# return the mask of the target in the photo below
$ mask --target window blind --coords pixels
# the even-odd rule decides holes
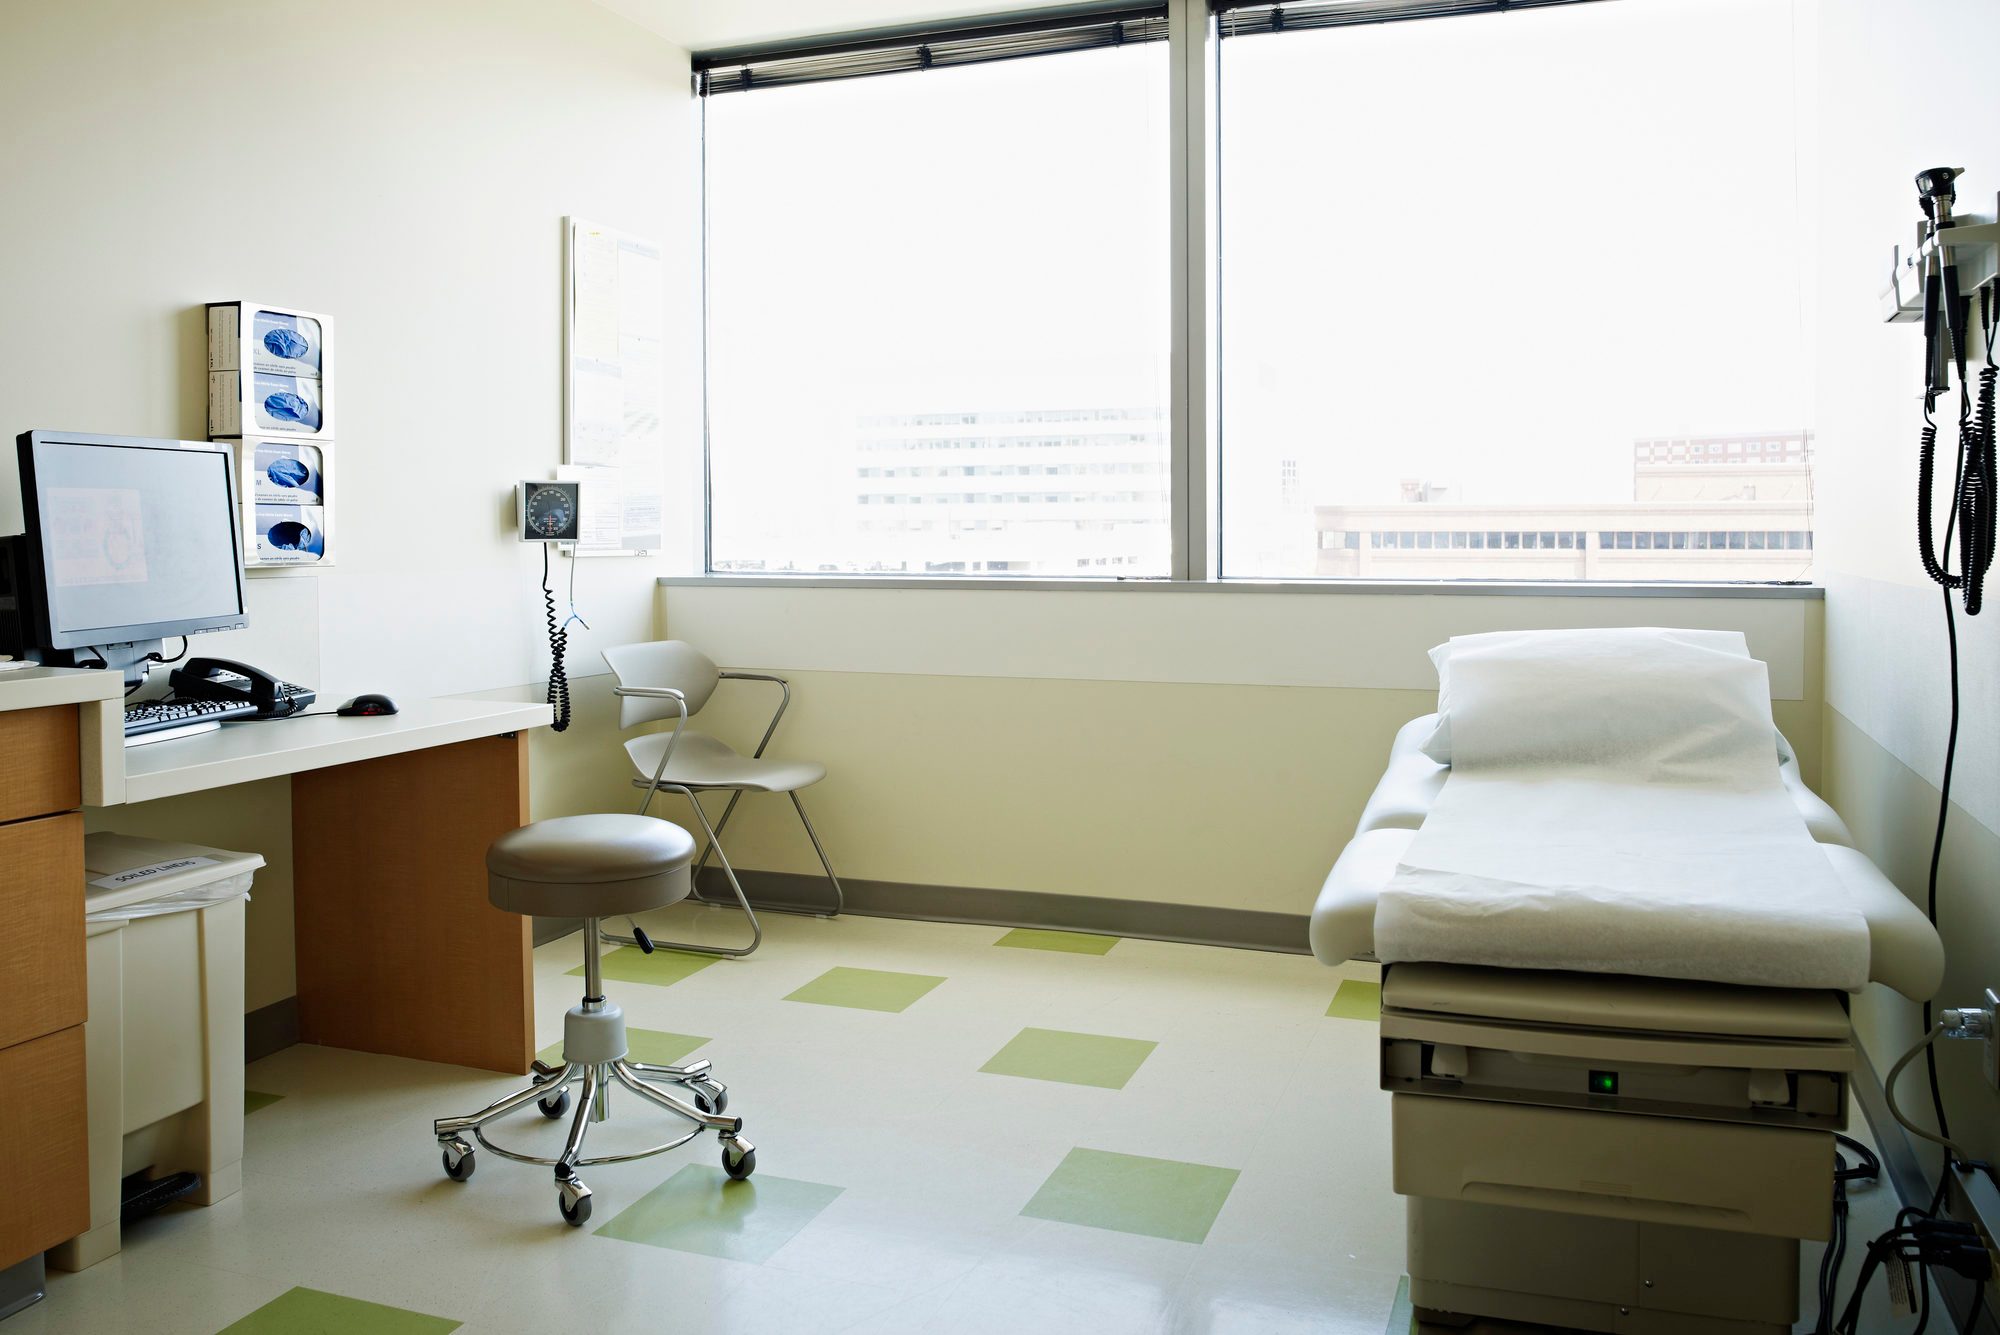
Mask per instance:
[[[725,51],[697,55],[692,62],[698,94],[702,96],[975,64],[1167,39],[1166,5],[1159,4],[977,21],[916,32],[901,31],[751,50]]]
[[[1297,3],[1248,3],[1243,0],[1212,0],[1211,9],[1217,14],[1219,35],[1225,38],[1238,35],[1371,24],[1510,11],[1582,3],[1593,3],[1599,0],[1301,0]]]

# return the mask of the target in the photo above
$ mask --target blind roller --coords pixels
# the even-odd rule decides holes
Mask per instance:
[[[916,33],[861,37],[748,52],[725,52],[697,56],[692,63],[700,96],[983,63],[1167,39],[1166,5],[1161,4],[1067,15],[985,21]]]
[[[1229,0],[1212,0],[1211,7],[1218,15],[1218,30],[1221,37],[1296,30],[1384,23],[1597,2],[1593,0],[1316,0],[1302,0],[1298,3],[1233,3]]]

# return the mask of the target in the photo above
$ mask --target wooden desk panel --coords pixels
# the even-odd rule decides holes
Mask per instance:
[[[89,1229],[89,1215],[83,1026],[78,1025],[0,1050],[0,1087],[11,1091],[0,1132],[0,1179],[9,1184],[6,1208],[0,1210],[0,1265],[13,1265]]]
[[[301,1038],[309,1042],[521,1074],[528,1070],[533,1051],[530,919],[493,908],[488,901],[484,853],[494,838],[527,822],[527,737],[518,735],[473,740],[296,774],[292,782],[296,956]]]
[[[0,952],[0,1049],[81,1024],[86,1019],[83,834],[82,815],[73,813],[0,825]],[[18,1094],[32,1101],[41,1086],[38,1082]]]
[[[81,772],[79,752],[79,709],[74,703],[0,712],[0,823],[73,810],[81,805]]]

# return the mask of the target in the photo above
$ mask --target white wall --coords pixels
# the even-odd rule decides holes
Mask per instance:
[[[0,433],[0,496],[13,504],[13,434],[38,427],[199,439],[205,434],[204,301],[246,298],[323,311],[333,317],[338,399],[338,566],[311,574],[252,577],[248,631],[199,638],[194,652],[243,657],[338,699],[364,689],[421,697],[534,683],[544,668],[538,550],[512,539],[512,483],[546,475],[561,459],[562,224],[568,214],[656,238],[680,261],[668,278],[670,469],[692,477],[696,296],[694,125],[685,52],[588,0],[306,0],[282,6],[248,0],[66,0],[0,5],[0,190]],[[290,995],[289,798],[281,784],[92,815],[93,825],[164,832],[262,851],[273,860],[250,911],[250,1007]],[[596,646],[652,636],[654,577],[686,566],[665,558],[590,560],[579,569],[578,597],[592,628],[572,644],[579,672],[602,671]],[[597,800],[587,783],[569,791],[581,757],[616,757],[594,682],[586,720],[568,734],[535,739],[535,809],[545,815]],[[686,506],[670,506],[675,552],[692,551]]]
[[[277,6],[241,0],[165,5],[138,0],[7,6],[0,36],[0,122],[7,124],[7,208],[0,212],[0,396],[6,433],[41,427],[201,439],[205,432],[201,303],[243,296],[330,313],[337,342],[339,565],[312,577],[256,577],[252,629],[234,647],[333,692],[455,693],[527,682],[540,670],[539,551],[511,540],[511,483],[548,474],[561,452],[561,226],[568,213],[658,238],[683,261],[671,277],[671,401],[693,403],[694,272],[693,126],[684,53],[587,0],[347,0]],[[649,581],[672,561],[587,562],[578,581],[596,644],[650,632]],[[684,409],[673,421],[674,467],[684,469],[694,414]]]
[[[1886,280],[1891,245],[1910,243],[1918,215],[1913,176],[1922,167],[1963,166],[1959,207],[1991,216],[2000,187],[2000,100],[1993,91],[1991,62],[1976,55],[2000,47],[2000,9],[1988,0],[1930,0],[1915,6],[1864,0],[1820,0],[1818,25],[1821,144],[1818,441],[1816,540],[1826,600],[1826,792],[1869,852],[1913,899],[1923,900],[1948,720],[1945,633],[1940,591],[1922,573],[1915,546],[1916,466],[1923,339],[1919,325],[1882,323],[1877,297]],[[1940,882],[1940,926],[1950,963],[1940,1005],[1971,1003],[1983,987],[2000,985],[2000,609],[1958,623],[1965,703],[1953,790],[1954,810]],[[1939,1063],[1955,1130],[1988,1158],[2000,1153],[2000,1098],[1977,1078],[1975,1044],[1944,1044]],[[1876,987],[1856,1004],[1856,1022],[1879,1072],[1922,1033],[1916,1007]],[[1920,1072],[1907,1079],[1906,1107],[1925,1107]],[[1948,449],[1956,401],[1939,412]]]

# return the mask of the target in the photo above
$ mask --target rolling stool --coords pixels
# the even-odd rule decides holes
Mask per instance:
[[[604,998],[599,957],[599,919],[643,912],[682,900],[690,891],[694,839],[677,825],[648,816],[604,814],[565,817],[535,822],[500,837],[488,849],[489,898],[496,907],[523,915],[584,918],[585,996],[566,1016],[561,1066],[535,1061],[533,1083],[469,1116],[438,1119],[433,1123],[447,1177],[464,1182],[474,1173],[475,1157],[467,1132],[493,1153],[516,1161],[553,1167],[562,1219],[579,1228],[591,1217],[591,1192],[576,1175],[580,1166],[635,1160],[677,1148],[709,1129],[718,1132],[724,1171],[735,1180],[748,1177],[755,1168],[755,1147],[741,1136],[741,1118],[723,1116],[728,1096],[705,1060],[674,1067],[629,1061],[623,1010]],[[634,1153],[585,1158],[581,1154],[589,1123],[607,1119],[610,1083],[614,1081],[696,1127],[677,1139]],[[492,1143],[483,1132],[485,1124],[534,1102],[551,1121],[570,1109],[568,1084],[580,1080],[584,1086],[561,1157],[552,1159],[520,1153]],[[693,1092],[692,1105],[649,1082],[650,1075]]]

